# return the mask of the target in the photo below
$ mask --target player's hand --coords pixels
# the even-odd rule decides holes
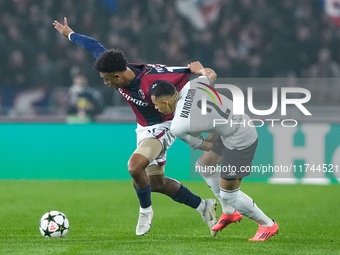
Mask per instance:
[[[68,36],[71,32],[75,32],[68,26],[67,19],[68,18],[64,17],[64,25],[63,25],[57,21],[55,20],[53,23],[55,29],[57,30],[63,35],[67,38],[68,38]]]
[[[193,62],[189,64],[188,65],[188,66],[192,73],[199,75],[202,75],[202,69],[204,69],[203,65],[198,61],[194,61],[196,62]]]
[[[212,148],[214,144],[205,140],[204,139],[204,143],[197,149],[205,151],[210,151]]]
[[[209,134],[209,135],[205,137],[205,141],[210,142],[214,144],[215,143],[219,140],[220,134],[214,133],[213,133]]]
[[[208,68],[204,68],[202,64],[198,61],[196,61],[189,64],[188,65],[188,66],[192,73],[197,75],[206,76],[210,81],[210,83],[212,83],[216,80],[217,76],[217,74],[212,69]]]

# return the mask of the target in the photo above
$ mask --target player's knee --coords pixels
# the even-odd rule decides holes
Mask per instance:
[[[128,171],[131,177],[134,178],[135,178],[142,174],[143,171],[145,171],[145,165],[140,163],[140,162],[132,160],[129,160],[128,165]]]
[[[140,154],[133,153],[128,163],[128,171],[132,178],[137,177],[142,174],[145,170],[149,163],[149,161],[147,158]]]

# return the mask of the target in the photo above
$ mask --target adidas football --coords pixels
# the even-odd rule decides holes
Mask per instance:
[[[42,216],[40,220],[39,227],[41,234],[45,237],[63,237],[68,233],[69,229],[69,222],[66,216],[62,212],[56,211],[49,211]]]

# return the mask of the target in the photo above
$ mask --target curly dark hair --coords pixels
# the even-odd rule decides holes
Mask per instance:
[[[159,81],[155,81],[151,87],[150,86],[149,94],[155,96],[155,98],[163,97],[164,96],[171,96],[176,94],[176,89],[175,87],[171,82],[163,80],[157,80]]]
[[[111,50],[107,50],[101,54],[95,62],[94,64],[94,68],[99,72],[103,72],[108,73],[112,72],[125,71],[127,68],[127,60],[124,53],[119,50],[113,49]]]

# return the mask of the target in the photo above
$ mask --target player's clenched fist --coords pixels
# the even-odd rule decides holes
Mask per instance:
[[[189,64],[188,63],[188,67],[193,74],[205,76],[209,79],[212,84],[216,79],[217,75],[212,69],[208,68],[204,68],[202,64],[198,61],[196,61]]]
[[[203,65],[198,61],[194,61],[196,62],[193,62],[189,64],[188,65],[188,66],[190,69],[192,73],[197,74],[201,71],[202,68],[203,70]]]

